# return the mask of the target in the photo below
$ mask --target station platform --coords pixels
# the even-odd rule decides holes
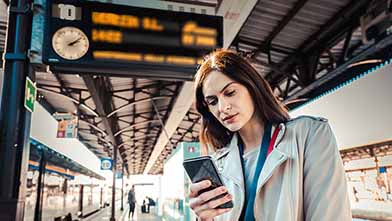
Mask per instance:
[[[154,214],[154,209],[152,206],[152,213],[142,213],[141,211],[141,207],[140,205],[136,205],[134,218],[132,219],[128,217],[129,212],[129,208],[127,203],[123,211],[121,211],[119,202],[117,206],[116,204],[116,221],[159,221],[163,220],[162,218]],[[104,208],[100,211],[90,216],[83,219],[81,220],[84,221],[105,221],[110,220],[111,214],[111,207],[107,207],[105,208]]]
[[[352,209],[353,217],[363,217],[365,216],[374,218],[374,220],[392,220],[392,212],[390,209],[392,206],[392,202],[390,201],[385,201],[365,200],[367,201],[363,200],[359,202],[353,202],[351,206],[352,206]]]

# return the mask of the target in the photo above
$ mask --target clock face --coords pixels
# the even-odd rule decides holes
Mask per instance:
[[[89,41],[87,37],[80,29],[73,27],[63,27],[56,31],[52,38],[52,46],[55,52],[61,57],[68,60],[76,60],[84,56],[87,52],[89,48]]]

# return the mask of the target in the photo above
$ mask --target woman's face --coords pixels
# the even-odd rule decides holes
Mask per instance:
[[[255,110],[253,102],[249,92],[245,86],[229,78],[229,77],[218,71],[212,71],[206,77],[202,88],[205,101],[208,106],[210,111],[222,125],[232,132],[240,130],[243,126],[249,122],[253,115]]]

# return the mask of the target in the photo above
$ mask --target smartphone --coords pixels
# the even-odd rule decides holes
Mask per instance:
[[[210,156],[204,156],[200,157],[188,159],[183,162],[183,166],[193,184],[205,180],[210,180],[212,185],[209,187],[198,192],[199,195],[203,193],[214,189],[220,186],[223,186],[223,182],[218,173],[215,165]],[[217,208],[232,208],[234,202],[230,201],[216,207]],[[226,195],[228,193],[223,193],[223,194],[213,198],[210,201],[217,199]]]

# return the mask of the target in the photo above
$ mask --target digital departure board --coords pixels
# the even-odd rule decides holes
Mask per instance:
[[[51,66],[51,69],[67,72],[115,74],[166,79],[175,79],[190,80],[194,74],[197,66],[202,60],[203,56],[216,48],[222,47],[223,39],[223,17],[190,13],[133,7],[129,6],[78,0],[47,0],[44,43],[43,52],[43,62]]]

